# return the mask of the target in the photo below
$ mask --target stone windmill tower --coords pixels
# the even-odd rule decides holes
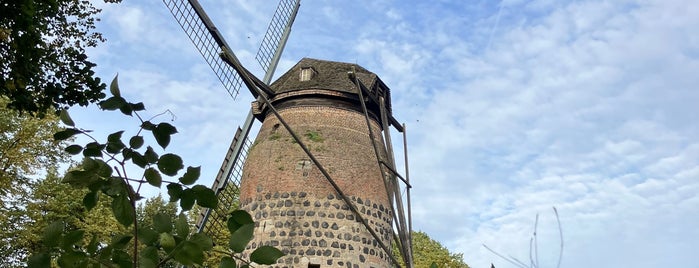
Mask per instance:
[[[376,75],[357,65],[305,58],[270,86],[274,94],[269,100],[281,117],[301,139],[330,176],[326,177],[262,101],[253,103],[255,117],[263,123],[247,158],[240,187],[242,207],[251,213],[258,224],[251,248],[263,245],[279,246],[289,254],[286,261],[304,268],[310,265],[358,267],[390,267],[391,260],[379,244],[391,245],[393,214],[391,191],[387,191],[388,178],[381,166],[392,161],[381,134],[384,128],[396,122],[391,115],[390,90]],[[358,90],[363,87],[365,103],[363,107]],[[379,237],[375,238],[369,228]]]
[[[412,257],[410,233],[410,187],[407,174],[407,157],[404,163],[406,176],[402,176],[396,171],[391,138],[391,127],[402,133],[405,148],[405,127],[393,117],[389,89],[376,75],[358,65],[305,58],[269,86],[270,81],[299,6],[299,0],[281,0],[257,57],[266,73],[262,82],[241,64],[196,0],[163,0],[232,96],[237,95],[239,87],[244,84],[256,99],[242,128],[238,129],[212,188],[218,193],[221,209],[204,211],[198,225],[200,230],[215,236],[218,230],[225,229],[227,207],[238,204],[252,215],[256,222],[255,237],[243,254],[248,254],[258,247],[268,245],[277,247],[286,254],[275,267],[389,267],[401,265],[391,252],[391,243],[396,243],[406,265],[412,268]],[[253,143],[247,138],[255,121],[263,122]]]

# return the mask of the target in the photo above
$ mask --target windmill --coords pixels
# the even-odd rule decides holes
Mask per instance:
[[[256,221],[255,238],[243,253],[244,257],[257,247],[267,245],[278,247],[287,255],[278,262],[278,267],[379,267],[400,266],[390,250],[390,242],[395,240],[407,266],[412,267],[410,208],[410,187],[405,153],[406,177],[396,171],[390,132],[392,127],[403,134],[405,148],[405,128],[391,114],[390,89],[374,74],[358,65],[310,59],[303,59],[274,83],[270,83],[300,4],[300,0],[281,0],[256,57],[266,72],[263,80],[258,79],[240,63],[197,0],[163,0],[173,15],[233,98],[244,83],[255,99],[243,127],[238,128],[212,188],[217,192],[223,209],[204,210],[198,223],[199,230],[215,236],[225,229],[226,207],[238,204],[252,214]],[[253,144],[248,137],[252,125],[257,121],[263,122]]]

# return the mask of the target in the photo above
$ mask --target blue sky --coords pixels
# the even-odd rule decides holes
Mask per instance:
[[[461,252],[472,267],[513,267],[482,247],[482,243],[504,254],[528,261],[529,243],[536,214],[540,213],[538,236],[541,267],[555,267],[559,244],[553,206],[558,207],[565,240],[562,267],[699,267],[699,155],[699,2],[673,0],[565,1],[542,0],[480,1],[348,1],[304,0],[277,74],[281,74],[303,57],[357,63],[378,74],[392,90],[394,117],[407,124],[414,225],[456,252]],[[231,99],[160,1],[127,1],[118,5],[105,5],[100,27],[109,41],[90,53],[105,80],[119,73],[122,92],[130,99],[144,101],[151,115],[170,109],[178,131],[171,149],[184,157],[187,165],[202,165],[202,183],[211,184],[234,131],[243,120],[252,97],[244,90],[236,101]],[[201,2],[242,62],[262,77],[254,56],[276,6],[276,1],[206,1]],[[74,108],[73,119],[86,128],[108,133],[135,125],[114,121],[123,117]]]

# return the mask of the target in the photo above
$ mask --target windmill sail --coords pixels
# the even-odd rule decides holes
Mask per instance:
[[[242,81],[234,69],[220,58],[221,47],[229,47],[222,36],[196,0],[162,0],[171,12],[184,31],[212,69],[228,92],[234,99],[237,97]]]
[[[163,0],[177,21],[220,80],[230,95],[235,98],[239,92],[240,87],[243,83],[233,67],[226,63],[220,56],[222,48],[231,51],[229,47],[217,29],[196,0]],[[197,223],[198,229],[215,237],[223,238],[226,233],[226,218],[227,210],[238,206],[238,199],[240,180],[247,152],[252,143],[248,135],[254,123],[252,112],[249,112],[245,122],[236,132],[212,187],[216,192],[221,201],[219,208],[212,210],[207,209],[202,211]],[[281,0],[278,5],[256,57],[261,66],[266,72],[263,82],[269,84],[276,68],[300,5],[300,0]]]

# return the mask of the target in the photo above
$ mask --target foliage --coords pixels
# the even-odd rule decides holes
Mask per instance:
[[[41,233],[41,248],[34,252],[27,263],[29,267],[48,267],[53,260],[61,267],[159,267],[173,261],[183,265],[202,265],[206,251],[211,251],[213,247],[212,239],[205,234],[193,232],[185,215],[181,213],[176,217],[161,212],[151,216],[150,227],[146,219],[138,220],[136,203],[140,198],[139,191],[142,185],[147,184],[158,188],[165,183],[170,202],[177,202],[182,211],[189,211],[195,204],[207,208],[216,208],[218,200],[213,190],[201,185],[195,185],[199,175],[199,167],[188,167],[185,171],[182,159],[177,154],[167,153],[160,155],[150,146],[145,146],[142,134],[150,132],[162,150],[169,145],[171,135],[177,133],[176,128],[168,123],[154,123],[149,120],[143,120],[139,113],[146,109],[142,103],[130,103],[122,97],[115,77],[110,87],[112,96],[100,102],[100,107],[105,110],[118,110],[126,115],[134,116],[140,121],[137,133],[128,139],[128,146],[122,139],[124,130],[110,134],[105,142],[100,142],[83,129],[77,128],[65,109],[60,114],[60,120],[69,127],[54,134],[55,140],[64,140],[79,134],[89,137],[92,141],[84,145],[74,144],[65,148],[66,152],[76,155],[82,154],[84,158],[81,166],[66,173],[62,181],[86,192],[81,203],[86,210],[94,209],[103,198],[108,198],[112,214],[118,223],[129,231],[114,234],[109,242],[105,244],[96,239],[87,240],[84,229],[73,229],[63,221],[53,221]],[[221,259],[221,267],[236,267],[235,260],[242,262],[245,268],[249,263],[238,256],[253,237],[254,222],[247,212],[236,210],[231,212],[226,226],[231,234],[226,257]],[[259,264],[273,264],[283,254],[273,247],[260,247],[251,253],[250,260]],[[127,165],[140,168],[143,172],[139,179],[128,175]],[[175,182],[171,177],[178,177]]]
[[[110,215],[109,203],[107,199],[101,199],[97,205],[90,211],[84,208],[81,197],[88,191],[81,189],[76,189],[67,184],[61,183],[61,178],[54,172],[50,172],[45,179],[32,184],[32,190],[31,197],[26,202],[23,209],[18,211],[26,216],[11,242],[12,251],[7,252],[6,258],[12,260],[14,264],[8,266],[21,267],[17,262],[25,262],[28,254],[41,248],[41,234],[44,227],[55,221],[64,221],[66,230],[83,230],[85,236],[90,239],[94,237],[98,241],[107,243],[113,234],[127,231]]]
[[[40,119],[29,116],[7,108],[9,101],[6,97],[0,97],[0,226],[4,226],[0,232],[0,256],[3,256],[3,266],[20,266],[19,262],[28,254],[17,240],[30,219],[25,212],[26,205],[31,198],[31,190],[36,188],[33,180],[36,176],[65,161],[65,155],[52,138],[53,133],[60,129],[57,116],[49,115]]]
[[[21,114],[6,107],[9,101],[6,97],[0,97],[0,196],[14,195],[21,191],[20,181],[26,185],[29,176],[36,175],[38,171],[42,171],[59,163],[65,155],[52,138],[53,133],[60,129],[57,116],[49,115],[41,119]]]
[[[100,11],[89,1],[67,0],[14,0],[4,1],[0,5],[0,67],[0,95],[10,98],[9,106],[19,111],[44,114],[51,108],[65,108],[77,104],[84,106],[103,97],[103,90],[105,86],[92,70],[95,64],[88,60],[85,49],[96,45],[104,41],[101,33],[95,32],[95,22],[99,20],[96,16]],[[111,0],[105,2],[118,2],[121,0]]]
[[[445,247],[438,242],[429,237],[426,233],[419,231],[417,232],[412,232],[413,264],[414,267],[428,267],[451,268],[468,268],[469,266],[464,262],[462,253],[452,253]],[[392,250],[396,259],[401,260],[400,252],[394,242]]]

